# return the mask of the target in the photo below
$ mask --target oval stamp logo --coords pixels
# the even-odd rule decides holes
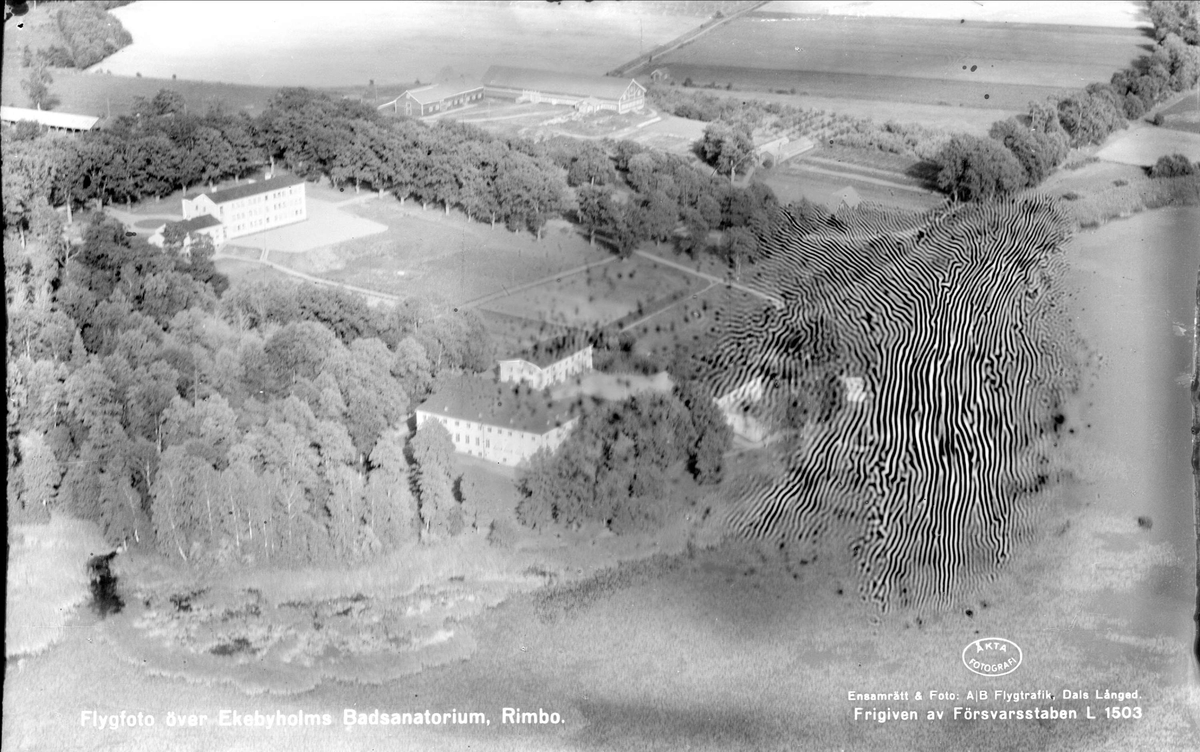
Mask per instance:
[[[1003,676],[1016,670],[1022,662],[1022,651],[1013,641],[997,637],[988,637],[973,641],[964,648],[962,659],[965,666],[974,673],[985,676]]]

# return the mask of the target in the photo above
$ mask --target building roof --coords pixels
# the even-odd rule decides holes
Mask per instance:
[[[221,221],[215,217],[208,215],[202,215],[189,219],[179,221],[175,223],[180,226],[183,231],[188,233],[205,229],[207,228],[221,225]]]
[[[514,357],[504,359],[500,362],[522,360],[543,368],[574,354],[588,347],[590,343],[585,335],[578,333],[570,333],[552,339],[541,341]]]
[[[483,78],[483,84],[490,87],[512,89],[529,90],[586,97],[591,96],[603,99],[619,100],[634,79],[599,76],[591,76],[523,68],[493,65],[489,68]]]
[[[538,434],[543,434],[572,419],[570,403],[553,400],[523,384],[498,383],[486,378],[471,376],[459,376],[445,379],[436,384],[434,392],[417,408],[421,411],[450,418],[467,420],[501,428],[518,430]]]
[[[282,175],[264,179],[260,181],[253,181],[237,186],[210,192],[202,191],[186,198],[193,199],[206,194],[216,205],[303,183],[304,179],[296,176]]]
[[[476,83],[461,83],[441,83],[407,90],[401,95],[410,97],[422,105],[436,103],[482,89],[482,84]]]
[[[14,123],[22,121],[32,121],[44,126],[77,130],[91,130],[100,118],[91,116],[67,113],[6,106],[0,106],[0,120]]]

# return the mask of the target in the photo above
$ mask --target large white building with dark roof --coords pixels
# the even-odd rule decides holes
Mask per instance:
[[[513,467],[543,448],[552,452],[564,441],[579,420],[567,403],[555,401],[521,384],[498,383],[481,377],[461,376],[442,381],[433,392],[416,410],[417,428],[432,420],[440,421],[453,438],[455,451]]]
[[[222,241],[306,220],[307,215],[304,179],[293,176],[276,176],[224,189],[196,194],[181,201],[184,221],[206,216],[213,217],[220,221]]]
[[[610,110],[622,113],[641,110],[644,105],[646,88],[633,79],[583,75],[552,71],[502,66],[490,66],[483,78],[484,93],[490,96],[528,102],[570,106],[584,112]]]

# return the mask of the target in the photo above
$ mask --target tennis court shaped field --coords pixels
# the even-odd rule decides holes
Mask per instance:
[[[584,327],[596,324],[606,324],[652,306],[656,301],[701,290],[708,284],[695,276],[632,258],[618,261],[560,278],[518,293],[491,301],[480,307],[482,311],[569,326]]]
[[[1144,53],[1146,38],[1139,29],[1004,23],[961,22],[957,20],[795,15],[758,12],[734,20],[696,41],[653,61],[655,67],[666,67],[676,82],[690,77],[698,84],[732,84],[733,88],[796,89],[809,95],[1004,109],[1024,109],[1028,102],[1093,81],[1107,81],[1113,73]]]

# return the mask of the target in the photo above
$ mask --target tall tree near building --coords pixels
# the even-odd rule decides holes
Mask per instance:
[[[405,457],[405,432],[401,430],[389,430],[381,436],[370,456],[370,470],[365,491],[365,520],[386,549],[393,549],[415,541],[421,525],[417,502],[411,491],[409,463]]]
[[[699,145],[699,152],[703,160],[722,174],[728,173],[732,184],[737,170],[747,168],[754,163],[755,155],[754,145],[749,133],[742,129],[722,123],[713,123],[705,127],[704,135]]]
[[[461,509],[453,494],[452,459],[454,448],[453,441],[447,429],[438,420],[427,420],[413,435],[410,445],[416,465],[416,485],[420,502],[420,515],[424,536],[442,537],[455,535],[462,529],[463,523]]]
[[[57,99],[51,94],[49,86],[54,82],[48,68],[46,61],[39,56],[30,65],[25,77],[20,83],[22,89],[28,98],[31,106],[35,109],[42,110],[52,109],[57,103]]]

